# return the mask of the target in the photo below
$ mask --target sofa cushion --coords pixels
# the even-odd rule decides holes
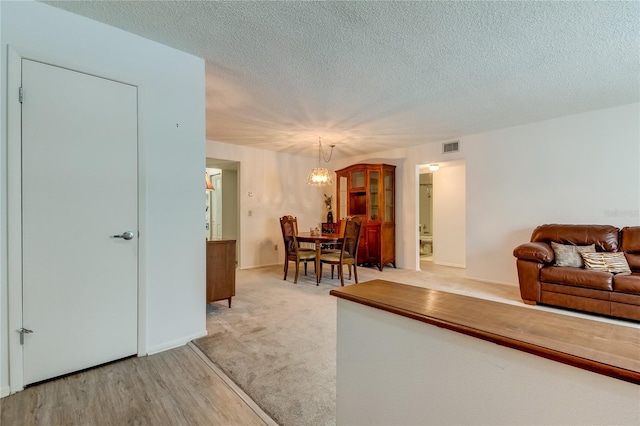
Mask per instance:
[[[640,272],[640,225],[635,227],[626,227],[621,230],[621,251],[624,252],[630,267],[633,272]]]
[[[596,299],[589,297],[582,297],[550,292],[541,292],[541,303],[549,305],[565,307],[571,309],[607,315],[611,315],[611,302],[609,301]]]
[[[611,316],[640,321],[640,310],[638,306],[622,303],[611,302]]]
[[[621,243],[622,251],[627,251],[631,252],[640,253],[640,226],[636,226],[634,227],[624,227],[621,231]]]
[[[617,291],[610,293],[611,297],[611,314],[614,316],[640,321],[640,291],[634,294]],[[624,275],[619,274],[615,277],[623,277]],[[627,281],[628,277],[623,280]]]
[[[541,292],[553,293],[557,293],[574,296],[601,300],[610,301],[614,292],[607,290],[599,290],[597,289],[580,287],[568,285],[547,283],[541,282]]]
[[[603,272],[578,268],[551,266],[541,268],[540,280],[544,282],[562,284],[604,290],[613,290],[613,274],[607,272]]]
[[[553,241],[561,244],[586,245],[595,244],[596,251],[613,252],[619,251],[619,228],[608,225],[575,225],[553,224],[546,224],[536,227],[532,233],[531,242],[544,242],[549,244]]]
[[[610,299],[612,302],[621,303],[638,306],[640,309],[640,294],[635,294],[619,292],[609,292],[610,296]]]
[[[625,252],[625,256],[632,272],[640,272],[640,253],[635,253]]]
[[[631,271],[625,257],[624,253],[620,252],[616,253],[604,252],[598,253],[581,253],[585,263],[585,268],[588,270],[592,270],[615,273],[630,273]]]
[[[640,273],[627,273],[625,274],[618,274],[614,276],[613,281],[613,287],[616,292],[620,292],[640,295]]]
[[[593,244],[586,246],[566,245],[557,243],[552,241],[551,246],[554,252],[555,258],[555,266],[562,266],[578,268],[584,267],[584,262],[582,258],[581,253],[595,252],[595,245]]]

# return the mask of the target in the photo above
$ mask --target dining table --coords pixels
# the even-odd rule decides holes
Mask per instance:
[[[337,234],[328,234],[314,233],[313,235],[309,232],[303,232],[296,235],[297,242],[311,243],[315,244],[315,249],[316,253],[315,260],[315,264],[316,284],[319,285],[320,281],[320,260],[322,245],[325,244],[335,244],[339,242],[340,238]]]

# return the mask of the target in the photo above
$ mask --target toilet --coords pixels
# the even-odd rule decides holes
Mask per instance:
[[[421,235],[419,236],[420,242],[420,250],[421,254],[429,254],[433,252],[433,236],[429,235]],[[425,250],[428,248],[428,251]]]

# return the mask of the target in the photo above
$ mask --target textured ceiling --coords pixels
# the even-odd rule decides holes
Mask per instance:
[[[318,136],[327,144],[336,144],[336,152],[346,156],[456,138],[466,135],[592,110],[640,101],[640,2],[587,1],[461,2],[448,1],[400,2],[366,1],[312,2],[240,2],[56,1],[48,3],[207,59],[207,139],[305,155],[317,155]]]

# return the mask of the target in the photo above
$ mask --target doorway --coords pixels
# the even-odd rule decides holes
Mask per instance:
[[[222,178],[222,170],[215,168],[207,168],[206,170],[209,175],[213,189],[206,191],[206,225],[205,223],[207,241],[222,240],[222,195],[223,191]]]
[[[9,86],[18,84],[25,89],[23,100],[10,103],[8,116],[10,163],[14,165],[8,179],[11,204],[8,209],[10,226],[9,247],[13,254],[8,262],[15,272],[9,278],[10,293],[17,294],[9,304],[9,328],[20,332],[10,336],[10,374],[12,391],[20,390],[25,384],[37,382],[136,354],[138,346],[138,159],[137,87],[131,85],[20,57],[14,52],[9,53]]]
[[[205,232],[208,240],[236,240],[236,258],[240,267],[240,252],[239,205],[239,178],[240,166],[239,162],[210,158],[206,158],[206,168],[211,178],[214,189],[206,193],[206,214]]]
[[[433,176],[431,171],[425,172],[420,172],[419,179],[419,219],[418,232],[419,236],[418,240],[419,246],[420,262],[433,262]]]
[[[466,160],[455,160],[439,163],[439,169],[435,171],[430,171],[426,164],[418,167],[418,188],[416,192],[419,198],[417,211],[418,235],[416,239],[418,258],[421,270],[437,265],[465,269],[466,262]]]

